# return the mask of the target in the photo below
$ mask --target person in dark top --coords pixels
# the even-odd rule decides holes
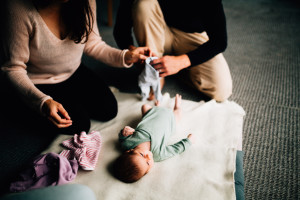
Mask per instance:
[[[221,0],[198,1],[192,0],[187,0],[183,1],[177,0],[121,0],[118,11],[114,31],[114,37],[117,44],[121,49],[135,49],[132,30],[139,46],[148,46],[160,57],[151,63],[157,71],[158,70],[161,78],[178,73],[188,83],[206,95],[218,101],[224,101],[232,94],[232,81],[228,65],[222,53],[227,48],[227,35],[225,14]]]

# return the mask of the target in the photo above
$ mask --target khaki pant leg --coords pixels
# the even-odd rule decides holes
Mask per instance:
[[[158,57],[162,57],[166,52],[171,52],[171,48],[173,39],[173,36],[169,28],[165,22],[164,17],[159,4],[157,0],[135,0],[133,6],[132,14],[133,16],[133,30],[137,41],[140,46],[146,46],[150,47],[152,51],[156,52]]]
[[[208,37],[206,33],[186,33],[174,28],[170,28],[166,25],[162,11],[157,0],[135,0],[132,12],[133,16],[133,28],[137,42],[138,42],[139,46],[148,46],[160,57],[166,54],[172,54],[179,55],[184,54],[193,50],[207,41],[208,41]],[[228,65],[222,54],[218,54],[217,56],[202,64],[188,68],[189,69],[183,70],[187,75],[188,79],[195,88],[212,98],[218,101],[226,100],[232,94],[232,81]]]
[[[190,67],[184,70],[183,74],[188,73],[184,76],[188,78],[187,82],[189,82],[197,89],[208,96],[218,101],[223,101],[227,99],[232,93],[232,80],[229,68],[224,56],[220,53],[208,61],[198,65]],[[208,37],[205,32],[201,33],[186,33],[174,28],[171,28],[174,37],[174,41],[172,47],[175,55],[180,55],[191,51],[195,49],[200,45],[208,41]]]
[[[223,54],[219,54],[214,57],[208,61],[199,65],[191,67],[187,69],[188,76],[194,87],[208,96],[218,101],[223,101],[227,99],[232,93],[232,81],[230,73],[229,68]]]

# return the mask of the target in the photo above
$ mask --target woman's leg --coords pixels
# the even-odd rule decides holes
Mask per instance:
[[[62,103],[72,117],[73,123],[71,127],[65,128],[58,128],[51,123],[45,116],[43,116],[32,109],[20,99],[20,95],[19,97],[5,80],[1,86],[0,90],[2,95],[1,102],[1,114],[0,112],[1,123],[6,126],[16,126],[25,132],[31,133],[46,134],[72,134],[79,133],[82,131],[89,131],[90,127],[90,122],[89,117],[86,111],[76,104],[67,100],[68,99],[63,96],[56,101]],[[49,85],[37,85],[37,87],[47,94],[50,94],[55,99],[57,99],[55,95],[59,96],[59,92],[56,92],[57,88],[59,89],[59,85],[53,84]],[[53,91],[50,93],[47,91]]]
[[[58,128],[51,123],[48,119],[35,112],[24,103],[20,99],[17,95],[12,93],[12,89],[9,89],[8,83],[4,88],[2,101],[3,111],[0,116],[10,121],[15,122],[25,127],[33,128],[39,130],[44,130],[48,132],[52,132],[55,134],[72,134],[79,133],[82,131],[89,132],[90,126],[90,117],[100,121],[107,121],[115,117],[118,111],[117,102],[114,96],[106,84],[93,72],[82,65],[81,65],[77,71],[67,80],[61,83],[55,84],[44,84],[36,85],[36,87],[46,94],[51,96],[56,101],[62,104],[70,116],[73,122],[71,126],[67,128]]]
[[[117,101],[115,97],[107,85],[100,77],[96,75],[96,73],[92,71],[82,64],[79,68],[74,74],[71,78],[64,82],[65,88],[66,86],[65,92],[69,92],[68,96],[72,99],[80,104],[84,108],[85,108],[90,117],[97,120],[102,121],[107,121],[113,119],[117,115],[118,109]]]
[[[78,134],[83,131],[87,132],[88,133],[90,129],[90,117],[88,113],[84,107],[75,99],[70,94],[70,92],[65,92],[69,89],[65,87],[64,83],[60,83],[58,84],[49,84],[37,85],[37,86],[40,90],[46,94],[51,96],[54,100],[62,104],[65,109],[68,113],[71,118],[72,122],[72,125],[66,128],[58,128],[47,119],[49,124],[50,122],[51,124],[51,129],[59,134],[72,134],[70,135]]]
[[[66,111],[67,111],[73,122],[71,126],[67,128],[63,128],[59,129],[59,133],[70,134],[79,133],[82,131],[88,132],[90,128],[90,118],[92,118],[101,121],[107,121],[115,117],[117,113],[117,102],[114,96],[106,84],[92,71],[82,64],[72,76],[67,80],[63,82],[58,84],[44,85],[36,85],[40,90],[49,95],[55,100],[62,104]]]

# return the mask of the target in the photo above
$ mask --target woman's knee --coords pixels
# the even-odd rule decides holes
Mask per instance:
[[[97,108],[95,107],[93,111],[91,113],[91,118],[96,119],[94,120],[104,121],[102,122],[108,121],[116,117],[118,113],[118,106],[117,102],[115,98],[112,98],[111,101],[105,103],[101,106]]]
[[[81,119],[79,119],[72,124],[73,128],[72,127],[73,131],[71,132],[77,133],[77,134],[83,131],[85,131],[87,134],[89,131],[91,126],[91,122],[89,118],[90,117],[85,117]]]
[[[78,134],[83,131],[87,132],[88,133],[90,129],[91,125],[90,117],[87,111],[79,104],[71,104],[73,105],[67,104],[65,107],[68,112],[70,117],[71,117],[72,123],[72,125],[66,128],[60,128],[59,130],[61,134],[70,134],[68,135]]]
[[[107,110],[107,112],[102,115],[100,119],[102,121],[108,121],[115,118],[117,116],[118,112],[118,107],[116,103],[115,105],[111,106],[109,110]]]

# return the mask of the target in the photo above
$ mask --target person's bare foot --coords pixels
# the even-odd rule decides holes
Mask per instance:
[[[160,78],[160,89],[162,90],[164,86],[165,82],[165,78]]]
[[[182,96],[178,94],[176,94],[175,99],[175,101],[174,110],[178,110],[182,108],[181,107]]]
[[[152,87],[150,87],[149,97],[146,99],[149,101],[151,101],[155,99],[155,97]]]
[[[179,122],[181,119],[181,108],[182,96],[178,94],[176,94],[175,99],[174,111],[173,111],[177,122]]]
[[[153,91],[152,87],[150,87],[149,98],[148,96],[147,100],[151,101],[155,99],[155,95]],[[163,78],[161,78],[160,81],[160,89],[162,90],[165,83],[165,79]]]
[[[155,102],[155,106],[160,106],[160,103],[157,99]]]

